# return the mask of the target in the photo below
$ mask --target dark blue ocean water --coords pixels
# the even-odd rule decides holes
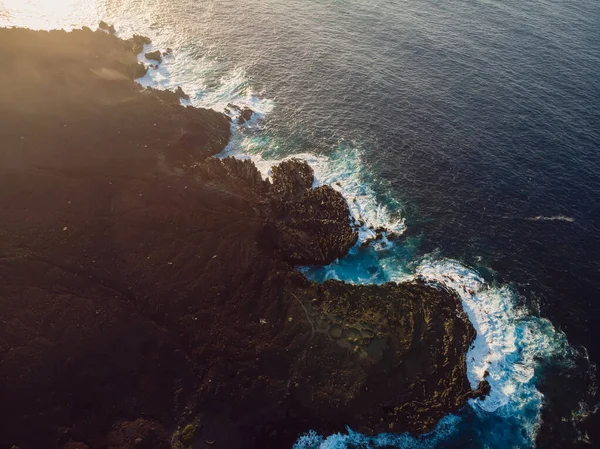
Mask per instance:
[[[368,447],[528,447],[536,443],[541,447],[599,444],[594,373],[592,363],[600,362],[600,0],[561,1],[475,0],[435,2],[423,0],[310,0],[216,1],[100,0],[87,2],[66,1],[66,11],[0,5],[0,22],[37,27],[93,25],[100,18],[114,23],[123,35],[139,32],[152,36],[156,48],[173,47],[175,55],[144,81],[166,87],[179,85],[192,94],[192,103],[221,109],[230,101],[247,104],[260,112],[258,120],[235,134],[230,154],[250,154],[266,171],[271,161],[298,154],[314,163],[320,181],[338,184],[356,210],[369,223],[393,226],[403,234],[397,239],[353,251],[346,259],[323,269],[307,269],[306,273],[319,281],[333,276],[353,282],[381,282],[418,274],[460,290],[467,286],[477,291],[476,299],[462,298],[481,335],[471,375],[491,363],[497,395],[486,403],[472,403],[425,438],[385,435],[373,440],[355,434],[332,436],[310,435],[297,443],[302,448],[341,448],[360,443]]]

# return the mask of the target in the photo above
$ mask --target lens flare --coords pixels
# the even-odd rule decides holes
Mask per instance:
[[[35,29],[46,29],[79,27],[84,24],[93,24],[97,22],[98,16],[98,5],[96,0],[4,0],[0,2],[0,26],[20,26]]]

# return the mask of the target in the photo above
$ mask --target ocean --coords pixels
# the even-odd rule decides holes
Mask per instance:
[[[368,241],[380,226],[390,230],[382,240],[357,245],[348,256],[328,266],[302,268],[308,277],[318,281],[333,278],[355,283],[380,283],[421,277],[456,290],[479,335],[468,355],[469,380],[475,386],[487,370],[492,391],[487,399],[470,401],[462,410],[446,417],[428,435],[361,435],[349,429],[344,434],[320,435],[313,431],[299,437],[293,449],[396,448],[465,448],[590,447],[599,444],[595,364],[600,360],[600,74],[600,3],[596,0],[473,0],[434,2],[423,0],[239,0],[235,1],[151,0],[4,0],[0,2],[0,24],[43,29],[95,26],[101,20],[114,24],[120,37],[143,33],[153,39],[153,49],[174,49],[157,70],[151,70],[139,83],[163,88],[184,87],[192,105],[224,110],[228,103],[250,106],[257,113],[249,123],[235,130],[230,144],[222,155],[252,158],[267,177],[271,166],[287,157],[303,157],[315,168],[316,182],[330,184],[345,195],[354,217],[362,222],[360,241]]]

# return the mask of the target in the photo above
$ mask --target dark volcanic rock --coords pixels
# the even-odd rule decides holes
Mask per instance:
[[[247,107],[245,107],[241,110],[240,115],[238,120],[238,124],[242,125],[243,124],[250,120],[253,114],[253,110]]]
[[[170,449],[169,435],[161,425],[154,421],[142,418],[131,421],[120,421],[115,423],[110,430],[107,437],[108,446],[112,449],[127,449],[131,448],[142,449]]]
[[[182,89],[179,85],[174,91],[168,90],[163,90],[150,87],[146,88],[148,92],[152,92],[152,94],[163,101],[176,104],[179,104],[179,100],[183,99],[187,100],[189,97]]]
[[[133,52],[137,54],[143,51],[144,47],[144,45],[148,45],[151,44],[151,40],[145,36],[141,36],[136,34],[126,42],[130,43],[132,47],[131,47]]]
[[[341,194],[328,186],[322,186],[309,190],[297,201],[281,200],[276,194],[272,203],[273,207],[273,215],[278,219],[269,224],[265,231],[269,236],[275,252],[282,258],[292,263],[305,265],[328,264],[345,255],[356,242],[358,237],[357,232],[350,227],[348,206]]]
[[[312,284],[294,270],[294,263],[324,264],[344,255],[357,239],[348,219],[348,206],[340,194],[325,185],[314,189],[312,170],[302,161],[290,160],[273,169],[273,183],[263,180],[252,162],[208,157],[222,151],[229,138],[230,122],[222,113],[180,106],[178,96],[141,88],[131,80],[137,72],[136,54],[147,40],[138,37],[126,42],[104,32],[76,31],[71,33],[0,29],[0,59],[12,62],[0,72],[0,84],[12,87],[0,96],[0,428],[0,447],[18,446],[22,449],[168,447],[168,436],[177,429],[181,436],[190,423],[202,423],[191,433],[203,446],[207,440],[231,449],[290,447],[297,434],[312,428],[328,433],[343,430],[346,424],[364,432],[428,430],[441,415],[462,405],[472,394],[466,379],[465,354],[474,335],[455,294],[422,283],[354,286],[338,282]]]
[[[249,186],[256,191],[265,192],[270,189],[270,182],[263,180],[261,174],[252,161],[248,160],[249,159],[243,160],[229,157],[222,160],[221,162],[226,169],[229,176],[243,180]]]
[[[62,446],[62,449],[89,449],[89,446],[81,442],[78,442],[71,440],[66,443],[66,444]]]
[[[163,62],[162,61],[161,51],[155,50],[155,51],[146,53],[144,54],[145,58],[156,61],[159,63]]]
[[[102,21],[99,24],[99,29],[100,29],[114,35],[116,30],[115,31],[115,27],[112,25],[108,25],[106,22]]]
[[[242,125],[251,119],[254,112],[253,110],[246,106],[242,108],[240,106],[230,103],[229,102],[225,110],[229,114],[231,110],[235,110],[239,112],[238,121],[238,125]]]
[[[306,192],[312,187],[314,180],[314,174],[312,168],[304,161],[295,158],[283,162],[272,169],[273,189],[276,195],[284,202],[297,200],[303,197]]]
[[[460,359],[476,333],[460,309],[458,297],[448,291],[418,282],[377,286],[354,286],[350,288],[342,282],[329,281],[322,285],[312,284],[289,292],[299,305],[299,318],[310,322],[311,332],[301,357],[296,359],[291,370],[293,383],[292,400],[300,417],[300,410],[307,410],[306,418],[314,427],[335,417],[341,427],[345,424],[356,430],[368,433],[406,430],[423,431],[429,428],[446,413],[461,406],[466,399],[473,396],[463,370],[448,370],[448,361]]]
[[[295,264],[327,264],[344,255],[356,243],[358,235],[349,225],[349,209],[345,200],[340,193],[328,186],[322,186],[312,189],[314,177],[312,168],[304,161],[297,159],[290,159],[272,168],[273,182],[268,193],[269,205],[271,219],[266,226],[263,233],[263,242],[281,258]]]

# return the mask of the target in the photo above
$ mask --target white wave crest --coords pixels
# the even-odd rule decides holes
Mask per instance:
[[[523,429],[527,434],[529,441],[532,445],[540,425],[540,418],[543,396],[535,387],[534,377],[537,357],[546,357],[557,351],[563,351],[566,344],[566,338],[555,330],[548,321],[528,316],[526,312],[516,307],[515,294],[508,286],[491,287],[476,272],[453,260],[437,261],[428,257],[416,269],[416,275],[428,281],[440,284],[456,292],[462,300],[464,309],[477,332],[476,338],[467,355],[468,378],[473,389],[485,377],[490,384],[491,391],[488,397],[469,401],[475,411],[491,413],[504,417],[519,417]]]
[[[529,217],[525,218],[526,220],[533,221],[561,221],[573,223],[575,220],[574,218],[562,215],[557,215],[555,216],[541,216]]]

